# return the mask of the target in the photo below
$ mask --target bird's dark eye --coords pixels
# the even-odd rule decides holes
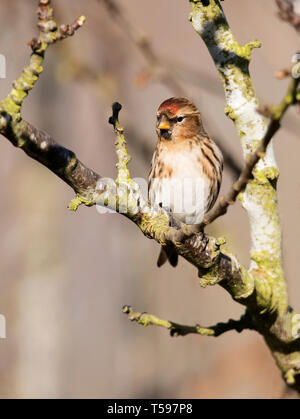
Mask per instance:
[[[182,122],[184,118],[182,116],[178,116],[180,117],[177,117],[177,122]]]

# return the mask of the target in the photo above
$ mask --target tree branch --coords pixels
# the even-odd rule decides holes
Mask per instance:
[[[50,0],[40,0],[37,12],[39,20],[38,21],[38,26],[40,29],[40,35],[38,39],[34,38],[29,43],[33,52],[31,56],[29,66],[25,67],[21,76],[13,84],[13,88],[5,100],[1,102],[1,110],[6,111],[11,115],[14,122],[19,122],[21,118],[20,112],[22,103],[30,91],[35,85],[43,69],[42,65],[44,60],[45,53],[49,45],[73,35],[85,22],[85,16],[81,16],[75,20],[74,24],[70,25],[61,25],[59,28],[53,18],[53,10],[50,5]]]
[[[72,25],[62,25],[58,27],[53,18],[53,11],[50,0],[40,0],[37,12],[38,16],[38,26],[40,30],[39,38],[35,38],[29,43],[33,52],[30,59],[29,65],[25,67],[21,75],[13,84],[13,88],[6,98],[0,102],[0,132],[15,146],[22,149],[25,153],[48,168],[73,188],[76,193],[80,196],[80,200],[88,205],[95,202],[97,193],[95,197],[95,190],[97,182],[100,177],[97,173],[87,167],[78,160],[74,152],[67,149],[55,142],[53,138],[48,134],[39,130],[21,118],[21,108],[24,101],[28,94],[34,87],[43,69],[43,64],[46,51],[49,45],[73,35],[83,24],[85,20],[84,16],[78,17]]]
[[[251,325],[264,337],[287,383],[300,392],[300,339],[295,331],[300,331],[300,316],[289,308],[281,258],[281,236],[277,204],[276,183],[278,171],[270,143],[264,157],[260,158],[241,200],[250,217],[252,242],[251,255],[252,262],[248,272],[224,247],[225,240],[207,236],[200,232],[182,241],[174,241],[177,252],[198,268],[201,286],[219,284],[230,293],[233,299],[246,306]],[[76,211],[79,204],[92,205],[98,204],[114,209],[132,220],[146,236],[163,245],[172,237],[176,238],[177,230],[169,225],[169,215],[162,209],[154,210],[143,196],[138,186],[131,178],[127,165],[129,161],[124,133],[119,123],[115,104],[113,121],[116,137],[116,150],[118,157],[118,175],[116,181],[108,185],[103,185],[103,179],[95,172],[83,165],[72,152],[59,145],[47,134],[37,129],[21,118],[21,108],[26,95],[33,88],[42,69],[45,51],[50,44],[65,37],[61,34],[72,34],[84,19],[80,18],[73,26],[66,30],[56,28],[49,0],[40,0],[39,14],[41,31],[39,42],[34,41],[30,65],[26,67],[8,97],[0,103],[0,132],[13,144],[50,169],[74,189],[77,196],[69,206]],[[227,104],[226,113],[234,122],[239,131],[245,158],[250,158],[265,135],[266,129],[263,117],[257,112],[258,104],[249,74],[248,67],[252,48],[260,44],[256,41],[240,47],[231,32],[219,2],[211,0],[207,6],[196,0],[191,0],[192,10],[191,21],[205,42],[214,60],[224,83]],[[286,110],[288,103],[284,102],[281,111]]]
[[[261,308],[259,313],[254,314],[253,308],[246,304],[250,309],[253,321],[259,331],[264,337],[285,379],[287,371],[293,370],[293,380],[290,375],[288,384],[294,386],[300,393],[300,343],[293,331],[293,318],[300,323],[299,318],[294,312],[291,316],[288,306],[288,298],[282,265],[281,244],[281,233],[276,190],[276,183],[278,176],[278,171],[271,142],[267,147],[265,155],[260,158],[254,169],[253,175],[240,199],[249,216],[251,231],[251,264],[248,273],[254,280],[255,293],[257,297],[256,303]],[[274,122],[266,133],[264,117],[257,112],[258,102],[249,73],[249,65],[252,49],[260,46],[260,41],[252,41],[243,46],[239,45],[230,29],[224,13],[218,0],[210,0],[209,5],[205,6],[198,0],[190,0],[192,11],[190,18],[194,28],[204,41],[213,59],[223,83],[226,102],[225,113],[234,122],[239,134],[246,163],[261,142],[269,137],[277,126],[288,105],[286,101],[287,95],[279,108],[279,114],[273,113]],[[290,341],[294,342],[293,349],[287,346]]]
[[[133,310],[131,306],[125,305],[122,309],[123,313],[127,314],[130,321],[134,321],[141,325],[146,327],[151,325],[156,326],[163,327],[169,330],[172,337],[179,336],[185,336],[189,334],[195,334],[203,336],[212,336],[217,337],[228,331],[236,330],[239,333],[246,329],[252,329],[254,328],[251,321],[246,312],[239,320],[234,320],[230,319],[229,321],[225,323],[221,322],[207,328],[203,327],[199,325],[191,326],[183,325],[170,321],[160,319],[152,314],[137,312]]]
[[[218,203],[208,215],[204,218],[203,222],[199,228],[199,230],[211,223],[220,216],[225,214],[229,206],[233,204],[240,193],[244,192],[248,183],[253,177],[253,170],[260,159],[265,157],[268,145],[280,127],[280,122],[289,106],[297,103],[297,90],[299,83],[299,78],[295,79],[292,78],[287,92],[284,98],[279,105],[271,107],[270,112],[271,121],[265,134],[259,145],[254,153],[246,159],[246,162],[244,168],[237,181],[232,186],[228,193],[224,197],[220,197]]]
[[[299,7],[299,2],[298,0],[276,0],[276,4],[277,4],[279,10],[278,12],[278,16],[281,20],[289,22],[295,29],[296,31],[300,31],[300,17],[299,13],[297,13],[294,7],[296,2],[298,1],[298,10],[300,10]]]

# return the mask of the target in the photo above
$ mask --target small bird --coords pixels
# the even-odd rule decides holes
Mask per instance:
[[[178,220],[187,224],[197,224],[201,223],[205,215],[213,206],[217,198],[222,180],[223,160],[222,153],[206,132],[203,126],[201,115],[196,106],[187,99],[174,97],[164,101],[158,108],[156,128],[158,139],[152,160],[148,185],[148,196],[150,204],[155,208],[162,207]],[[174,268],[178,262],[178,255],[172,244],[162,247],[157,263],[160,268],[168,260]]]

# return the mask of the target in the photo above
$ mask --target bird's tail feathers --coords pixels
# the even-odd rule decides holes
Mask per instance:
[[[178,263],[178,255],[173,245],[168,245],[163,247],[161,247],[161,248],[157,262],[157,266],[160,267],[165,264],[166,261],[168,260],[171,265],[171,266],[176,267]]]

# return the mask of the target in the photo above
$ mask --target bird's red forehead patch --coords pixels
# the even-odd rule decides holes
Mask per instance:
[[[189,104],[189,102],[187,99],[181,98],[172,98],[165,100],[159,107],[158,112],[168,111],[170,113],[176,115],[178,111]]]

